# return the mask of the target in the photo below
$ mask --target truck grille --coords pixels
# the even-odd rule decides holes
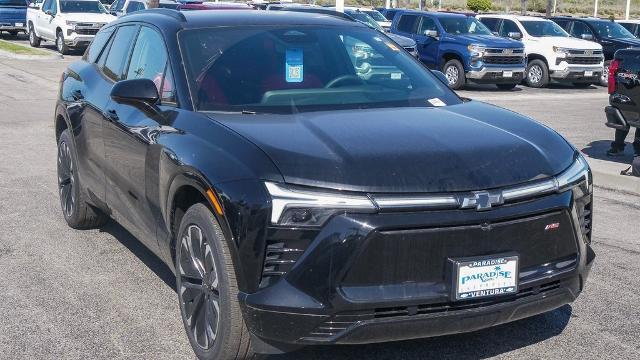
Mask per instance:
[[[90,28],[79,28],[75,30],[78,35],[96,35],[99,30],[100,29]]]
[[[489,64],[520,64],[524,63],[524,57],[516,56],[492,56],[484,58],[484,63]]]
[[[567,57],[566,59],[567,63],[571,64],[584,65],[596,65],[601,63],[602,61],[602,57],[598,56],[599,57]]]

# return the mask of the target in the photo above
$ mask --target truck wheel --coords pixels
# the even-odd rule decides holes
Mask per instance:
[[[464,69],[462,63],[456,59],[452,59],[447,61],[443,67],[443,71],[448,81],[448,86],[452,89],[456,90],[464,87],[466,81]]]
[[[176,271],[176,284],[182,320],[190,343],[198,359],[217,360],[242,360],[255,358],[250,341],[250,335],[243,318],[238,298],[238,286],[229,248],[224,234],[210,209],[202,203],[197,203],[189,208],[182,219],[176,239],[175,263]]]
[[[36,35],[32,25],[29,25],[29,42],[32,47],[40,47],[41,41],[41,39]]]
[[[69,51],[68,47],[64,41],[64,37],[62,32],[58,31],[56,38],[56,46],[59,53],[63,55],[67,55]]]
[[[497,87],[501,90],[510,90],[514,89],[517,85],[518,84],[496,84]]]
[[[601,77],[599,82],[600,86],[608,87],[609,68],[610,66],[610,61],[605,61],[604,66],[604,70]]]
[[[529,63],[527,68],[526,81],[527,85],[531,87],[538,88],[546,87],[549,82],[549,73],[547,65],[541,60],[535,59]]]
[[[8,31],[9,34],[14,37],[18,35],[18,31]]]

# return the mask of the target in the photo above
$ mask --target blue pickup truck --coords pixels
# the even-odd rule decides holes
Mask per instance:
[[[0,33],[5,31],[14,36],[21,32],[25,32],[26,14],[28,4],[26,0],[0,0]]]
[[[526,64],[526,58],[523,43],[517,40],[501,38],[493,35],[491,31],[474,17],[455,13],[412,11],[400,11],[394,16],[390,32],[413,38],[416,42],[420,59],[430,68],[440,70],[446,75],[450,88],[459,89],[466,85],[467,81],[478,83],[495,84],[501,89],[512,89],[524,79]]]

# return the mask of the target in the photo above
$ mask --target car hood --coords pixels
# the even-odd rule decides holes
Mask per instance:
[[[109,14],[87,13],[64,13],[64,19],[66,20],[87,23],[108,23],[115,20],[117,18],[114,16]]]
[[[523,48],[524,46],[522,42],[511,39],[505,38],[500,37],[492,35],[457,35],[447,34],[446,37],[449,41],[453,41],[460,42],[464,44],[481,44],[487,47],[514,48]]]
[[[405,108],[309,112],[290,115],[270,114],[249,115],[210,113],[210,117],[248,139],[264,151],[272,160],[287,183],[354,191],[392,193],[403,192],[448,192],[493,189],[557,175],[571,164],[575,150],[560,136],[552,130],[534,121],[509,111],[485,103],[471,102],[447,107],[433,108]]]
[[[411,47],[416,47],[416,43],[413,39],[405,37],[400,35],[389,33],[385,33],[386,35],[399,45],[404,48]]]
[[[529,39],[537,42],[541,42],[543,41],[547,42],[551,45],[564,48],[577,49],[587,49],[598,50],[603,49],[601,45],[595,42],[591,41],[568,37],[534,37]]]

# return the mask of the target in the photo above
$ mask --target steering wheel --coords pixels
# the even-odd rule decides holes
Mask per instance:
[[[342,75],[335,78],[328,82],[325,86],[325,88],[333,88],[348,85],[361,85],[365,83],[361,78],[355,75]]]

